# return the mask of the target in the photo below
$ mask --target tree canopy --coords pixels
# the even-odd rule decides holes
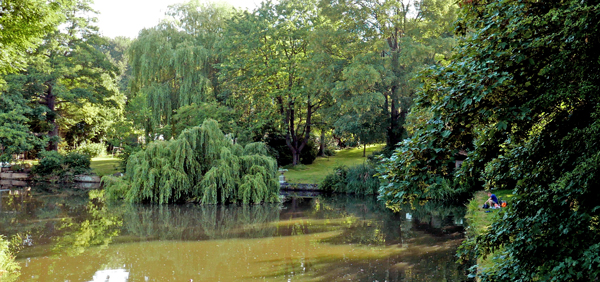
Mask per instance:
[[[393,204],[440,198],[471,191],[481,184],[490,189],[512,188],[515,198],[486,232],[466,243],[462,255],[479,257],[494,256],[494,266],[488,269],[480,269],[478,276],[483,281],[596,281],[600,275],[600,206],[597,200],[600,195],[600,152],[599,148],[600,114],[600,42],[596,35],[600,30],[600,3],[596,1],[559,1],[549,2],[527,1],[464,1],[456,30],[465,38],[460,43],[456,55],[447,66],[433,68],[422,76],[423,86],[418,95],[417,106],[431,110],[432,118],[417,128],[413,137],[405,141],[390,159],[385,159],[380,173],[387,184],[380,189],[382,198]],[[460,168],[455,169],[455,160],[462,152],[466,153],[466,159]]]
[[[0,28],[1,26],[0,38],[0,75],[11,73],[24,69],[26,65],[27,52],[35,48],[38,44],[42,42],[42,38],[57,25],[61,17],[59,11],[61,5],[70,5],[69,1],[22,0],[5,0],[0,3]],[[0,77],[0,87],[4,82],[1,76]]]
[[[121,64],[119,69],[116,63],[123,62],[122,58],[116,58],[122,50],[118,46],[117,40],[109,40],[98,35],[98,28],[94,26],[94,12],[90,7],[90,2],[86,0],[75,1],[48,2],[58,15],[54,26],[45,28],[46,32],[38,47],[29,44],[28,52],[21,54],[20,60],[28,63],[16,73],[1,77],[7,82],[0,91],[0,140],[2,148],[2,160],[9,161],[14,154],[26,152],[38,152],[44,149],[57,150],[61,141],[65,142],[60,148],[69,150],[82,143],[103,141],[109,135],[110,127],[123,117],[124,96],[119,91],[119,75],[127,69]],[[43,5],[35,8],[21,7],[21,9],[46,9]]]

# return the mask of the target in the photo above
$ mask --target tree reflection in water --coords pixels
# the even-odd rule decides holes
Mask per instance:
[[[87,198],[77,197],[71,192],[64,192],[67,197],[55,197],[35,192],[22,202],[10,202],[4,197],[3,213],[0,218],[0,228],[8,227],[8,235],[30,234],[34,241],[32,246],[26,246],[18,256],[25,281],[89,281],[97,278],[103,281],[114,281],[103,278],[107,273],[118,273],[128,281],[205,281],[212,280],[231,281],[254,280],[280,281],[285,279],[320,281],[386,281],[464,281],[464,270],[455,263],[454,253],[462,238],[461,220],[464,214],[464,207],[445,207],[431,203],[411,210],[406,207],[395,213],[372,198],[340,197],[291,198],[282,204],[249,206],[210,206],[190,205],[168,206],[134,205],[106,205],[95,191]]]

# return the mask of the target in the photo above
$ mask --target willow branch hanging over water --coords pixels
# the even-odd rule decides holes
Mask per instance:
[[[146,149],[130,156],[127,165],[127,175],[121,178],[103,177],[108,199],[122,199],[130,203],[148,202],[160,204],[187,201],[197,201],[203,204],[234,203],[240,202],[244,204],[279,201],[279,185],[276,180],[277,166],[276,161],[267,155],[266,145],[262,143],[252,143],[243,147],[225,136],[216,121],[208,119],[201,126],[187,129],[176,139],[165,141],[156,141],[149,144]]]

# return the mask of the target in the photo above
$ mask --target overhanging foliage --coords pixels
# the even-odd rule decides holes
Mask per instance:
[[[462,255],[488,256],[499,250],[493,268],[479,270],[480,281],[596,281],[600,276],[600,189],[600,80],[600,3],[596,1],[465,1],[457,30],[467,36],[460,46],[457,55],[449,65],[432,70],[424,76],[425,84],[419,95],[419,107],[432,109],[433,117],[386,162],[381,174],[392,184],[381,188],[382,197],[395,204],[423,198],[446,184],[453,191],[468,189],[480,179],[485,181],[486,188],[514,188],[515,199],[488,231],[474,239],[476,244],[465,244]],[[461,150],[465,150],[468,156],[460,169],[453,169],[454,159]]]

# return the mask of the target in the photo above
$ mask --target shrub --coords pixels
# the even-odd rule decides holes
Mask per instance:
[[[326,147],[323,152],[325,156],[334,156],[336,152],[335,151],[335,150],[329,147]]]
[[[88,155],[73,152],[63,155],[55,151],[44,151],[39,154],[40,158],[39,164],[33,168],[33,172],[38,175],[43,177],[46,176],[56,176],[80,174],[89,172],[90,168],[90,158]]]
[[[10,170],[13,171],[19,171],[23,170],[23,166],[22,165],[14,164],[15,165],[11,165]]]
[[[87,155],[91,158],[93,158],[106,155],[106,145],[103,143],[82,143],[81,145],[74,150],[72,151],[74,152]]]
[[[34,173],[42,175],[46,175],[50,174],[54,172],[59,172],[63,170],[62,166],[64,162],[64,156],[56,151],[43,151],[39,153],[40,160],[38,165],[34,167]]]
[[[279,166],[284,166],[292,163],[293,159],[291,151],[286,143],[285,136],[274,134],[269,136],[265,139],[265,143],[267,143],[271,155],[276,159]],[[303,149],[300,155],[300,164],[312,164],[316,158],[318,154],[318,148],[315,144],[315,141],[311,138]],[[299,142],[303,142],[300,139]]]
[[[349,193],[363,195],[372,195],[377,194],[380,184],[379,179],[373,176],[378,172],[370,165],[368,163],[350,167],[345,166],[341,166],[334,169],[334,172],[328,175],[321,184],[321,189],[326,192],[345,193]]]
[[[69,170],[75,174],[80,174],[88,172],[90,168],[91,160],[90,155],[72,152],[67,154],[64,158],[64,164],[67,168]]]

